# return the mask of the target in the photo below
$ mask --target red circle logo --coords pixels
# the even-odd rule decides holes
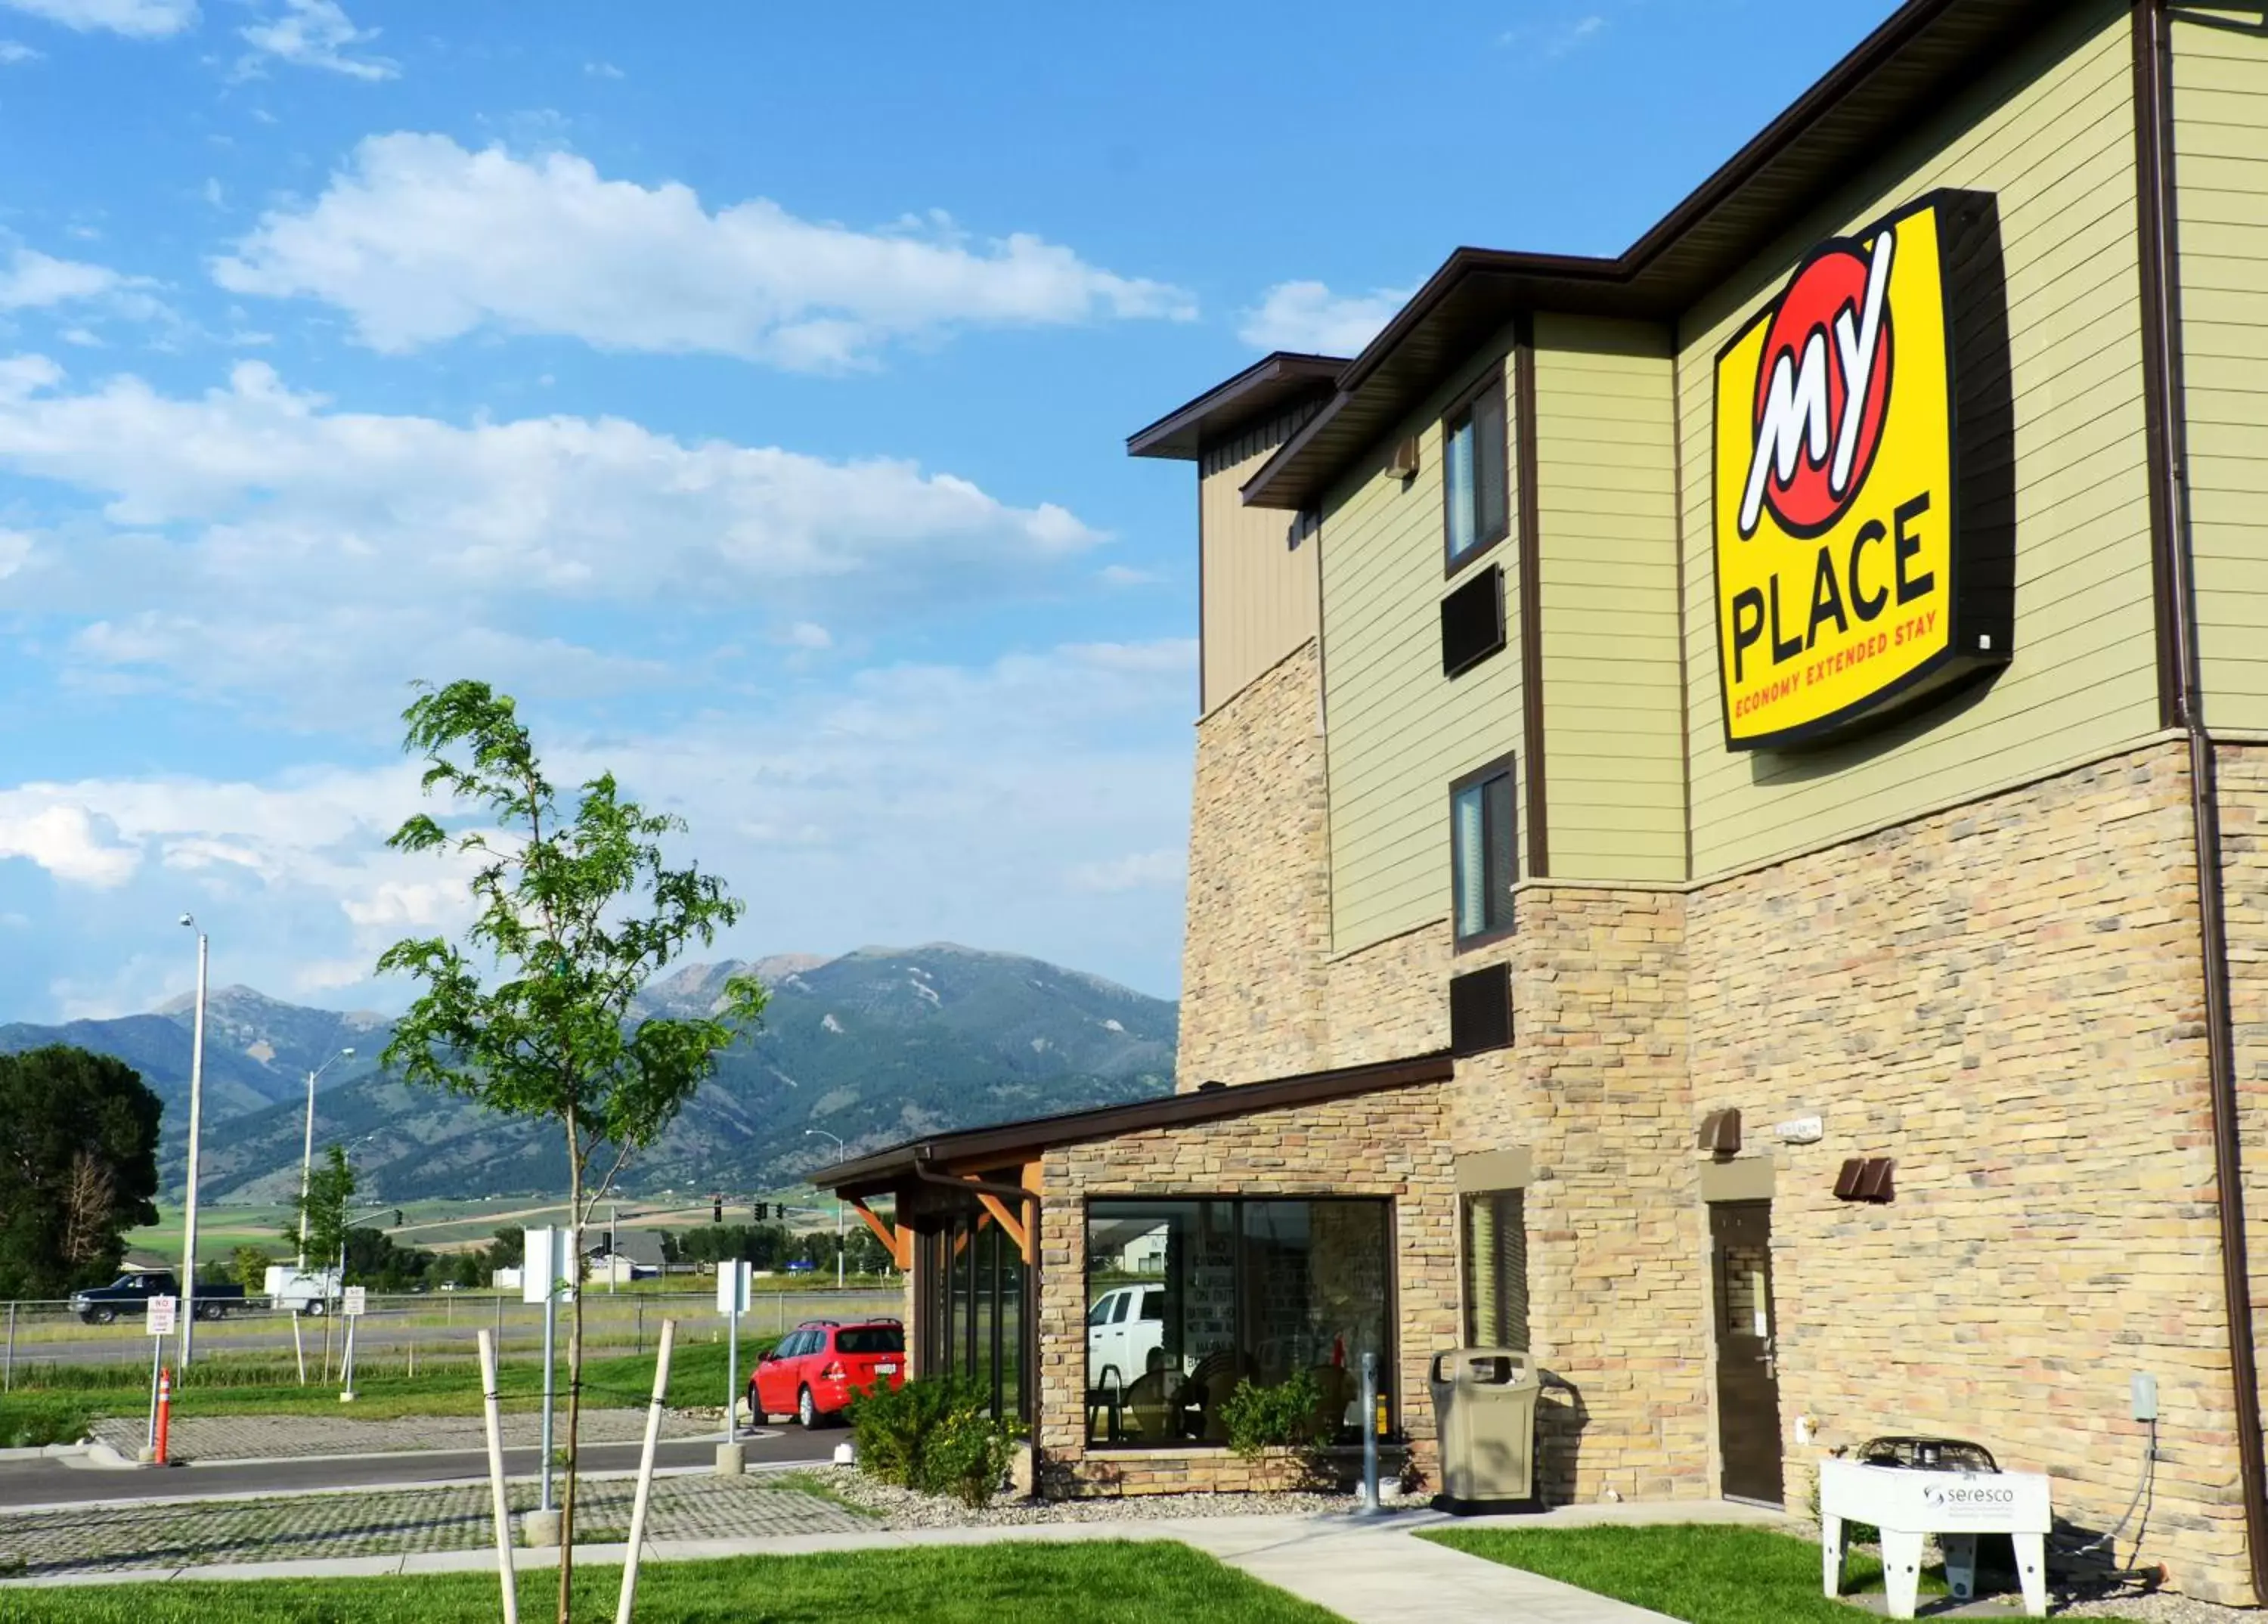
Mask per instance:
[[[1825,251],[1802,267],[1785,293],[1768,329],[1761,352],[1753,411],[1756,454],[1770,455],[1765,428],[1774,409],[1775,379],[1780,377],[1781,408],[1793,404],[1808,432],[1788,434],[1765,479],[1763,499],[1784,529],[1796,535],[1815,535],[1835,522],[1858,496],[1879,447],[1890,389],[1892,332],[1887,300],[1881,308],[1872,357],[1863,365],[1865,395],[1856,424],[1845,424],[1852,370],[1849,351],[1864,341],[1870,262],[1853,247]],[[1848,474],[1838,484],[1833,475],[1848,436]],[[1790,452],[1794,466],[1781,477]],[[1815,396],[1824,392],[1823,410]]]

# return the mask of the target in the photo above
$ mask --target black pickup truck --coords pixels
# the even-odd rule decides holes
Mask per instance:
[[[71,1295],[70,1309],[86,1324],[103,1325],[113,1323],[123,1314],[141,1315],[148,1300],[161,1296],[180,1296],[178,1278],[169,1271],[126,1271],[108,1286],[85,1289]],[[194,1308],[195,1318],[211,1321],[247,1307],[245,1288],[239,1284],[202,1283],[198,1286]]]

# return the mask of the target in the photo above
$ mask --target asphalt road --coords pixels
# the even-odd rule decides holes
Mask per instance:
[[[489,1469],[485,1451],[431,1451],[257,1463],[217,1463],[166,1469],[103,1469],[53,1459],[0,1463],[0,1510],[39,1506],[193,1498],[229,1498],[348,1487],[370,1487],[485,1480]],[[788,1428],[743,1439],[745,1458],[751,1467],[826,1462],[846,1432]],[[703,1467],[713,1464],[718,1441],[713,1438],[661,1442],[657,1450],[658,1468]],[[584,1445],[582,1467],[588,1472],[635,1472],[642,1445],[628,1443]],[[533,1447],[505,1450],[505,1471],[514,1478],[533,1478],[540,1464],[540,1451]]]

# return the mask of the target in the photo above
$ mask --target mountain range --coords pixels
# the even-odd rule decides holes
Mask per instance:
[[[1172,1089],[1178,1007],[1093,976],[1017,956],[934,944],[905,949],[866,949],[830,958],[801,954],[685,967],[645,990],[642,1014],[696,1014],[712,1008],[728,976],[753,971],[771,993],[761,1031],[734,1045],[660,1141],[630,1161],[624,1189],[747,1192],[779,1186],[843,1154],[869,1149],[917,1134],[1163,1094]],[[465,1098],[405,1082],[377,1064],[393,1030],[387,1017],[293,1006],[234,985],[208,996],[201,1186],[206,1200],[284,1200],[296,1192],[302,1147],[306,1073],[330,1062],[318,1086],[316,1145],[345,1144],[366,1195],[385,1200],[554,1193],[565,1185],[566,1155],[556,1126],[503,1118]],[[135,1067],[166,1104],[160,1166],[168,1189],[182,1181],[193,1011],[186,997],[144,1015],[55,1025],[0,1025],[0,1053],[62,1042],[114,1056]]]

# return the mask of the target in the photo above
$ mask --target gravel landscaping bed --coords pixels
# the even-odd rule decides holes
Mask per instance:
[[[1355,1503],[1348,1494],[1283,1493],[1150,1495],[1069,1501],[1040,1501],[1003,1497],[983,1510],[963,1507],[958,1501],[881,1484],[852,1465],[817,1465],[798,1473],[844,1501],[873,1512],[886,1527],[912,1529],[1138,1520],[1170,1520],[1253,1515],[1322,1516],[1351,1513]]]
[[[2233,1608],[2166,1592],[2146,1593],[2130,1591],[2051,1607],[2052,1615],[2058,1618],[2107,1618],[2138,1620],[2142,1624],[2259,1624],[2263,1615],[2257,1611]]]

